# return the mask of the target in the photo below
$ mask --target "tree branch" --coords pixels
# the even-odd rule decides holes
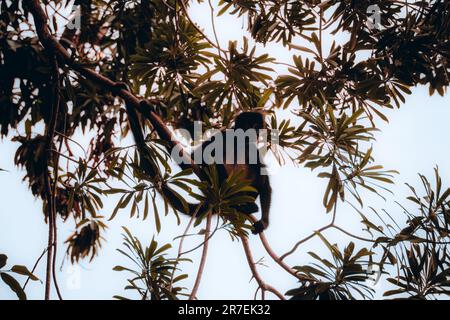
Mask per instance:
[[[181,237],[178,249],[177,257],[171,277],[169,288],[170,291],[172,289],[175,272],[177,267],[179,263],[179,259],[181,258],[182,254],[182,250],[184,241],[189,230],[192,224],[195,219],[197,214],[200,207],[200,203],[196,209],[196,210],[189,220],[188,225],[187,225],[183,234]]]
[[[60,106],[60,83],[59,68],[56,56],[54,56],[52,70],[53,68],[54,86],[54,95],[53,112],[51,122],[51,130],[52,130],[50,139],[51,139],[49,146],[49,153],[51,153],[53,157],[53,168],[54,180],[51,193],[52,203],[53,229],[52,227],[54,248],[52,260],[52,275],[55,288],[59,299],[63,301],[56,275],[56,271],[57,241],[57,216],[56,199],[58,178],[59,162],[59,155],[53,152],[53,141],[56,131],[56,123],[58,119]],[[61,152],[62,144],[62,139],[59,148],[59,152]]]
[[[77,64],[66,49],[51,35],[48,23],[48,19],[38,0],[25,0],[34,18],[37,33],[40,41],[47,50],[53,50],[63,62],[79,73],[99,86],[112,92],[116,91],[117,95],[123,99],[126,105],[128,105],[149,117],[152,124],[158,123],[162,130],[158,132],[161,139],[165,140],[173,146],[181,146],[180,143],[155,112],[148,110],[143,110],[140,103],[145,100],[139,98],[125,88],[121,88],[117,90],[119,83],[112,80],[83,65]],[[196,175],[200,175],[200,169],[186,153],[184,148],[179,148],[180,154],[187,164],[187,166],[193,170]]]
[[[33,274],[39,264],[39,263],[44,256],[47,252],[48,251],[48,247],[46,247],[36,261],[31,271],[30,270],[31,274]],[[23,291],[25,291],[27,285],[31,277],[29,276],[28,275],[27,279],[24,284],[22,288]]]
[[[289,266],[274,252],[265,236],[264,231],[259,234],[259,236],[262,244],[266,251],[269,255],[274,261],[275,262],[286,271],[298,279],[302,281],[307,281],[311,279],[309,279],[299,275],[296,271]],[[250,215],[250,219],[251,219],[254,224],[258,220],[252,215]]]
[[[210,239],[209,238],[211,227],[212,216],[211,212],[207,214],[206,220],[205,239],[203,247],[202,255],[197,275],[192,291],[190,295],[189,300],[192,300],[196,299],[197,292],[200,284],[204,269],[205,266],[208,249]]]
[[[264,282],[257,270],[255,262],[254,262],[252,253],[248,242],[248,238],[245,236],[241,236],[242,243],[243,245],[247,260],[253,276],[257,282],[262,291],[262,295],[264,296],[266,290],[267,291],[271,292],[274,294],[281,300],[285,300],[285,297],[276,289],[270,285]]]
[[[332,216],[331,222],[327,225],[315,231],[308,236],[302,239],[295,244],[293,248],[284,254],[280,257],[280,260],[283,260],[288,256],[295,252],[300,245],[306,242],[314,237],[319,233],[324,231],[330,228],[334,227],[335,222],[337,213],[337,204],[335,204]]]
[[[300,245],[306,242],[314,237],[319,233],[324,231],[332,227],[333,225],[331,224],[329,224],[315,231],[306,237],[302,239],[295,244],[292,249],[287,252],[280,257],[280,260],[283,260],[288,256],[295,252]]]
[[[56,180],[52,185],[51,178],[51,173],[49,169],[51,165],[50,159],[53,154],[52,149],[59,109],[60,100],[59,91],[59,80],[58,65],[55,52],[50,47],[47,51],[48,58],[52,68],[52,77],[54,87],[53,91],[53,100],[51,104],[51,116],[49,124],[45,127],[45,143],[47,151],[46,158],[46,175],[44,183],[45,192],[46,208],[48,220],[48,245],[46,270],[45,291],[44,296],[46,300],[50,299],[51,283],[52,273],[54,278],[53,269],[54,256],[56,253],[56,249],[54,249],[55,239],[56,206],[55,201],[54,187]],[[57,171],[57,165],[55,162],[55,158],[52,158],[54,171]],[[58,296],[61,297],[58,289]]]

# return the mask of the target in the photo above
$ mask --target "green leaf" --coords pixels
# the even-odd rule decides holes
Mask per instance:
[[[11,270],[13,272],[19,274],[28,276],[31,280],[36,281],[40,280],[28,270],[27,267],[26,267],[22,265],[14,265]]]
[[[147,218],[149,209],[148,197],[148,193],[146,193],[144,205],[143,221],[144,220]]]
[[[313,54],[317,54],[314,51],[306,47],[298,45],[290,44],[289,43],[289,48],[292,49],[292,48],[295,49],[309,53]]]
[[[165,244],[154,252],[153,255],[155,255],[155,256],[162,253],[163,252],[171,248],[172,247],[171,244]]]
[[[12,291],[16,293],[17,297],[21,300],[26,300],[27,298],[25,293],[22,289],[19,283],[10,275],[6,273],[1,273],[0,276],[4,283],[8,285]]]
[[[159,215],[158,210],[156,204],[155,198],[153,198],[152,201],[154,216],[156,228],[158,233],[160,232],[161,228],[161,224]]]
[[[135,274],[137,274],[134,270],[121,266],[115,266],[113,269],[113,271],[117,271],[119,272],[123,271],[127,271],[131,272]]]
[[[396,289],[398,290],[393,290],[387,291],[382,295],[385,296],[389,296],[394,295],[401,294],[405,292],[405,290],[401,289]]]
[[[173,279],[173,283],[175,283],[184,279],[188,278],[188,275],[187,274],[184,274],[180,275],[176,277]]]
[[[7,256],[3,254],[0,254],[0,268],[3,268],[6,264],[7,260]]]

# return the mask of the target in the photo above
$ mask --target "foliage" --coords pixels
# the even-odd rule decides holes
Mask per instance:
[[[13,273],[20,275],[27,276],[27,279],[31,279],[33,281],[38,281],[39,279],[23,265],[16,265],[12,266],[9,270],[3,268],[6,266],[8,257],[4,254],[0,254],[0,277],[3,282],[15,293],[20,300],[26,300],[27,298],[24,287],[22,287],[16,279],[10,274]]]
[[[407,258],[407,264],[401,266],[401,275],[396,278],[389,278],[388,281],[395,285],[398,289],[391,290],[384,293],[385,296],[408,294],[409,298],[416,299],[425,299],[430,296],[442,295],[446,295],[450,294],[448,289],[450,282],[450,270],[448,260],[448,252],[446,248],[436,248],[436,245],[420,246],[414,243],[409,250],[405,250]]]
[[[319,233],[320,237],[327,246],[332,254],[334,264],[318,256],[313,252],[308,252],[312,257],[322,263],[298,267],[294,267],[304,278],[309,280],[301,284],[300,288],[291,290],[286,294],[295,299],[352,299],[355,292],[364,298],[373,298],[373,289],[366,287],[374,275],[379,279],[386,272],[389,276],[394,269],[400,270],[399,275],[388,277],[387,281],[395,286],[391,289],[386,291],[383,296],[399,298],[424,299],[446,296],[450,294],[448,289],[450,278],[449,251],[448,244],[450,240],[448,231],[448,210],[450,202],[450,189],[443,189],[440,175],[436,167],[435,172],[436,182],[434,188],[425,176],[419,175],[425,191],[425,196],[420,196],[414,187],[408,185],[414,195],[406,198],[416,206],[412,212],[399,204],[404,211],[404,215],[407,219],[406,226],[402,227],[400,223],[393,220],[395,227],[385,221],[392,218],[388,212],[384,212],[387,217],[383,218],[381,213],[375,212],[386,227],[378,226],[360,212],[367,230],[374,237],[372,249],[363,248],[352,257],[355,245],[351,242],[344,251],[340,252],[336,245],[332,245]],[[373,255],[378,256],[378,261],[374,260]],[[378,274],[374,274],[377,268]]]
[[[190,260],[186,259],[165,259],[166,251],[172,247],[169,243],[158,247],[158,243],[153,239],[148,247],[143,247],[140,241],[135,237],[124,227],[124,241],[123,245],[128,249],[128,253],[120,249],[117,249],[120,253],[127,257],[135,264],[138,269],[134,270],[126,267],[118,266],[113,267],[115,271],[128,271],[133,274],[133,278],[128,280],[129,285],[124,288],[127,290],[135,290],[140,296],[142,300],[170,300],[177,299],[177,295],[182,295],[183,287],[175,287],[174,284],[186,278],[187,274],[181,274],[175,277],[174,275],[177,270],[177,263]],[[118,299],[125,299],[124,297],[118,296],[114,297]]]
[[[256,191],[249,180],[244,179],[245,175],[242,171],[234,171],[221,185],[219,180],[218,173],[215,166],[210,166],[203,169],[207,177],[203,183],[198,184],[201,194],[194,194],[193,196],[202,203],[208,200],[209,208],[207,212],[211,212],[219,215],[223,220],[222,227],[228,230],[232,239],[236,238],[241,235],[247,235],[246,229],[251,229],[251,225],[246,224],[248,217],[240,213],[238,209],[239,207],[255,201],[254,197],[249,193]],[[204,217],[200,215],[195,224],[199,224]]]
[[[355,246],[354,242],[350,242],[343,252],[340,252],[337,246],[329,244],[327,240],[322,238],[332,254],[334,264],[326,259],[320,257],[313,252],[307,252],[311,257],[321,264],[314,263],[313,266],[300,266],[295,268],[299,274],[312,280],[301,283],[300,288],[288,291],[286,294],[296,300],[344,300],[355,299],[352,293],[355,292],[361,297],[372,296],[374,290],[366,284],[371,274],[368,267],[369,263],[366,259],[372,255],[373,253],[364,248],[360,250],[353,255]]]
[[[421,196],[414,187],[408,185],[413,195],[407,198],[417,207],[412,212],[403,207],[405,213],[408,218],[407,225],[396,232],[390,236],[385,233],[377,239],[377,244],[380,243],[389,255],[392,251],[396,252],[397,258],[393,259],[401,270],[401,274],[396,277],[387,280],[399,288],[385,293],[386,296],[406,294],[411,298],[423,299],[450,294],[448,287],[450,279],[449,251],[448,244],[450,240],[449,235],[449,222],[450,188],[444,189],[437,167],[435,173],[435,183],[434,187],[425,176],[419,174],[425,194]]]
[[[204,130],[229,126],[237,114],[244,110],[264,109],[270,116],[269,129],[278,133],[279,145],[275,153],[281,164],[287,159],[297,165],[317,172],[318,178],[327,180],[322,200],[325,211],[333,216],[333,223],[325,227],[338,229],[334,222],[338,204],[350,203],[361,218],[362,225],[371,237],[366,242],[373,246],[355,251],[351,242],[342,253],[328,239],[322,238],[333,255],[333,263],[311,251],[312,258],[321,264],[297,267],[295,275],[311,279],[287,293],[294,299],[351,299],[355,297],[372,298],[363,282],[369,265],[378,265],[396,289],[387,292],[386,296],[426,298],[448,293],[449,190],[444,191],[437,170],[435,187],[422,175],[426,195],[419,197],[414,188],[409,200],[418,207],[411,212],[402,207],[408,219],[405,226],[388,224],[389,212],[364,209],[366,191],[384,198],[398,172],[382,167],[374,158],[375,136],[380,122],[388,122],[386,110],[400,107],[416,85],[427,85],[431,94],[445,95],[449,83],[449,63],[450,5],[448,1],[321,0],[220,0],[215,5],[197,0],[203,11],[211,11],[213,25],[216,17],[227,14],[245,19],[248,33],[241,43],[232,40],[223,49],[215,37],[210,39],[189,15],[190,0],[75,1],[82,23],[74,28],[62,17],[73,6],[71,1],[56,0],[39,3],[48,15],[48,30],[69,53],[70,61],[57,58],[43,46],[31,0],[0,0],[0,137],[17,142],[15,164],[25,169],[24,179],[34,196],[42,200],[45,219],[50,222],[53,201],[57,218],[75,223],[76,231],[66,240],[68,257],[74,264],[85,258],[92,260],[100,251],[107,222],[103,216],[113,219],[124,211],[129,211],[130,218],[152,218],[158,233],[162,231],[160,203],[168,216],[171,209],[165,192],[170,187],[183,208],[189,207],[187,199],[210,200],[210,211],[219,215],[217,230],[226,229],[233,240],[247,236],[249,218],[235,208],[254,199],[242,193],[252,188],[238,173],[220,185],[214,168],[203,168],[201,181],[193,178],[191,170],[175,171],[162,141],[152,129],[144,111],[140,119],[147,130],[147,152],[142,156],[133,145],[121,146],[130,129],[123,101],[112,94],[110,86],[86,76],[85,67],[115,82],[125,82],[133,95],[150,100],[153,109],[171,129],[185,129],[192,134],[194,121],[201,121]],[[182,289],[169,286],[168,274],[176,269],[179,259],[166,259],[154,240],[145,248],[126,230],[125,244],[136,256],[139,267],[129,285],[144,298],[176,299]],[[265,52],[260,45],[277,44],[292,53],[292,61],[279,61]],[[372,5],[379,7],[381,26],[373,27],[369,20],[368,8]],[[104,197],[118,198],[116,208],[102,215]],[[140,166],[144,159],[152,165],[156,174],[149,176]],[[80,145],[79,134],[90,137],[89,145]],[[195,225],[203,223],[206,214],[197,218]],[[290,119],[281,119],[282,111],[288,111]],[[333,40],[327,51],[325,37]],[[182,142],[193,148],[192,138]],[[51,105],[51,100],[59,102],[58,109]],[[373,220],[381,216],[383,226]]]

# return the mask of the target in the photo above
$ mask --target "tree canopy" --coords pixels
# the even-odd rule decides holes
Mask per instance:
[[[189,198],[202,202],[207,198],[212,204],[210,212],[190,221],[187,230],[181,227],[178,256],[170,256],[167,251],[172,245],[158,243],[156,233],[150,244],[143,243],[124,227],[124,247],[118,250],[135,262],[135,266],[112,266],[114,270],[130,272],[128,287],[145,299],[208,298],[196,297],[209,242],[217,230],[223,230],[242,244],[261,299],[268,293],[281,299],[372,299],[374,291],[367,283],[376,267],[393,288],[383,294],[387,297],[428,299],[449,295],[450,260],[449,256],[450,188],[441,179],[437,167],[433,178],[420,175],[421,192],[410,185],[411,195],[407,200],[417,206],[413,213],[402,206],[407,224],[390,220],[389,212],[378,212],[364,207],[366,191],[381,197],[395,181],[396,168],[385,169],[372,155],[373,148],[383,148],[374,142],[374,133],[381,122],[387,122],[386,109],[400,108],[416,86],[428,86],[430,95],[445,95],[449,85],[450,31],[450,5],[449,1],[337,0],[196,0],[212,18],[214,37],[209,37],[190,15],[190,0],[140,0],[118,1],[92,0],[0,0],[0,136],[19,143],[14,162],[25,171],[24,179],[33,195],[43,201],[42,213],[49,226],[45,299],[49,298],[52,281],[62,297],[56,281],[55,258],[58,222],[75,221],[77,229],[65,243],[69,261],[73,263],[99,255],[108,221],[124,210],[131,218],[152,219],[158,232],[165,232],[160,215],[176,214],[180,223],[188,220],[173,208],[163,192],[167,186],[178,190],[175,194],[185,208]],[[328,182],[323,194],[324,211],[330,215],[330,222],[281,254],[274,252],[264,234],[259,236],[269,256],[286,272],[292,275],[292,291],[280,292],[259,275],[247,238],[254,218],[237,213],[233,206],[242,201],[240,192],[250,186],[236,174],[220,185],[213,167],[199,180],[192,168],[178,170],[163,147],[168,143],[153,130],[148,113],[140,103],[143,99],[150,103],[152,110],[171,130],[184,129],[193,132],[194,122],[201,122],[204,130],[228,127],[239,112],[263,109],[269,116],[269,130],[277,133],[278,145],[270,148],[281,165],[288,161],[312,170]],[[157,169],[151,176],[139,166],[143,156],[134,145],[122,146],[121,139],[129,134],[131,125],[125,104],[137,111],[146,130],[147,156]],[[190,226],[204,224],[204,240],[198,247],[203,253],[198,274],[183,274],[183,264],[191,261],[181,247]],[[224,48],[216,37],[225,26],[214,25],[214,18],[230,14],[239,22],[244,19],[247,36],[240,45],[233,40]],[[319,256],[310,248],[311,265],[288,265],[284,260],[313,237],[318,237],[329,250],[331,258]],[[336,224],[339,203],[350,203],[361,218],[364,236]],[[352,241],[342,249],[322,234],[329,228],[366,242],[367,246],[357,249]],[[279,61],[267,53],[259,53],[268,44],[278,44],[293,56],[290,62]],[[7,256],[0,255],[0,277],[22,298],[26,297],[23,290],[4,268]],[[118,199],[115,210],[105,217],[98,214],[107,195]],[[73,137],[81,133],[92,137],[88,146],[83,146]],[[194,288],[185,288],[178,283],[187,277],[196,277]],[[27,268],[18,266],[11,271],[37,280]],[[280,74],[273,69],[282,64],[287,72]],[[218,215],[216,227],[210,222],[213,213]],[[82,148],[85,156],[77,157],[76,148]],[[126,83],[128,87],[115,91],[119,83]],[[162,201],[164,210],[157,209]]]

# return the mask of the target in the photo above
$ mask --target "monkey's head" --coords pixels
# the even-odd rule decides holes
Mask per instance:
[[[249,129],[253,129],[257,130],[266,128],[265,118],[265,114],[261,111],[246,111],[248,112],[243,112],[237,115],[235,119],[235,124],[234,128],[237,129],[243,129],[244,131]]]

